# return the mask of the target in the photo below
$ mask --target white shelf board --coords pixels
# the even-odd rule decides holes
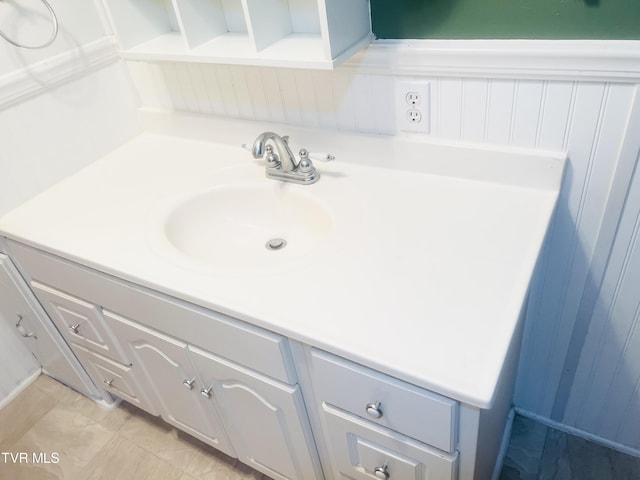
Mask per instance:
[[[333,69],[335,61],[325,58],[321,35],[311,34],[291,34],[260,52],[256,52],[248,35],[228,33],[217,37],[189,51],[180,37],[176,39],[171,35],[164,35],[133,49],[121,51],[123,59],[143,61],[168,61],[202,63],[213,63],[245,65],[283,67],[290,68]]]
[[[324,54],[323,42],[320,34],[302,34],[292,33],[262,50],[258,53],[258,57],[267,60],[284,60],[298,62],[302,63],[307,62],[323,62],[327,60]]]
[[[368,35],[333,59],[326,58],[322,37],[316,34],[305,34],[293,33],[257,53],[248,34],[229,33],[218,36],[193,49],[189,50],[179,33],[172,32],[161,36],[120,53],[124,59],[142,61],[160,61],[265,66],[291,68],[301,68],[330,70],[343,62],[371,42],[372,36]]]
[[[146,42],[145,42],[125,51],[135,55],[151,55],[155,56],[168,55],[184,55],[188,53],[188,50],[185,42],[181,34],[177,32],[169,32]]]
[[[228,33],[216,37],[191,50],[188,54],[197,57],[207,57],[222,58],[231,57],[250,58],[256,55],[255,49],[248,34],[236,33]]]

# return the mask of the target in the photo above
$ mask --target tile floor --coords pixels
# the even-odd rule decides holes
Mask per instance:
[[[0,413],[0,480],[115,480],[270,480],[259,473],[143,412],[124,403],[112,410],[104,410],[93,402],[45,376],[41,376]],[[500,480],[640,480],[640,460],[547,427],[517,415]],[[29,463],[13,463],[10,454],[18,455],[23,452],[28,454]],[[45,454],[51,463],[33,463],[32,453]],[[58,455],[59,461],[54,463],[53,453]]]
[[[72,390],[42,374],[38,379],[0,412],[0,480],[211,480],[270,480],[264,476],[193,438],[180,432],[161,421],[123,402],[116,409],[106,410]],[[32,453],[46,453],[51,463],[32,463]],[[27,452],[29,463],[14,463],[8,453],[14,453],[18,462],[20,452]],[[58,454],[59,462],[54,464],[53,452]]]
[[[500,480],[640,480],[640,458],[630,456],[554,429],[520,416],[515,416],[511,438],[501,474]]]

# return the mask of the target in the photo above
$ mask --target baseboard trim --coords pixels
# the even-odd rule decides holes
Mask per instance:
[[[0,410],[6,406],[28,387],[40,376],[42,372],[40,368],[39,368],[21,382],[4,398],[0,402]]]
[[[500,476],[504,463],[504,461],[510,441],[514,418],[515,416],[515,412],[514,408],[511,408],[508,413],[507,420],[503,434],[501,445],[498,454],[492,477],[490,478],[493,480],[498,480]]]
[[[533,420],[544,425],[558,430],[584,439],[618,451],[632,456],[640,458],[640,450],[615,442],[577,428],[569,426],[540,415],[516,407],[515,412],[519,415]]]

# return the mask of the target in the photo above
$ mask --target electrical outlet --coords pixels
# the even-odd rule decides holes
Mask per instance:
[[[396,81],[395,89],[396,95],[396,118],[398,131],[404,132],[421,133],[429,133],[430,129],[429,94],[429,81],[404,80],[400,79]]]
[[[422,115],[420,111],[415,109],[411,109],[407,111],[407,118],[410,123],[420,123],[422,120]]]
[[[416,106],[420,104],[422,100],[422,95],[418,92],[411,91],[406,94],[405,99],[406,103],[411,106]]]

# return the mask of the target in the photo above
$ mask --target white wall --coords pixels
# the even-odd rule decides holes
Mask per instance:
[[[42,93],[0,111],[0,134],[2,154],[0,158],[1,185],[0,196],[0,215],[108,152],[128,139],[137,131],[138,123],[135,99],[122,63],[118,61],[78,78],[73,79],[56,88]]]
[[[636,102],[638,74],[636,70],[604,66],[609,60],[632,58],[626,54],[600,53],[605,63],[574,57],[554,58],[558,65],[515,70],[505,61],[499,65],[472,55],[464,68],[449,67],[460,60],[439,53],[437,68],[404,64],[395,57],[404,55],[402,48],[389,55],[380,53],[385,62],[367,61],[368,54],[333,72],[192,64],[128,62],[144,105],[149,108],[197,112],[315,127],[396,135],[394,83],[400,74],[431,81],[431,136],[450,139],[568,151],[569,162],[558,208],[539,266],[529,305],[516,402],[521,409],[559,421],[640,451],[640,436],[626,427],[625,416],[639,412],[640,359],[632,347],[637,343],[638,295],[619,287],[613,299],[607,284],[617,281],[630,286],[638,274],[637,255],[625,257],[626,250],[637,244],[637,224],[633,235],[622,229],[635,219],[632,205],[627,206],[616,240],[615,234],[629,186],[630,175],[637,160],[640,137],[636,123],[630,124],[632,115],[640,115],[640,100]],[[590,62],[589,68],[580,69],[580,61]],[[557,73],[565,63],[574,67]],[[519,63],[517,47],[511,54]],[[248,141],[259,132],[247,132]],[[631,191],[638,195],[638,180]],[[607,316],[600,313],[616,306]],[[384,62],[395,65],[387,70]],[[599,292],[603,277],[605,288]]]
[[[115,43],[101,23],[101,13],[92,1],[50,0],[58,13],[60,25],[60,35],[50,47],[32,52],[19,50],[0,39],[0,215],[6,212],[130,138],[138,129],[137,102],[123,64],[116,56]],[[0,379],[0,402],[33,371],[33,359],[13,335],[0,333],[0,361],[2,368]],[[7,13],[17,5],[36,8],[39,2],[6,1],[0,2],[0,28],[26,42],[49,28],[45,22],[15,21]]]
[[[59,32],[55,41],[49,46],[43,49],[34,50],[17,48],[0,38],[0,77],[14,71],[89,44],[110,34],[103,12],[97,4],[97,0],[78,1],[74,0],[48,0],[58,17]],[[40,0],[3,0],[0,6],[0,29],[13,40],[28,45],[36,45],[44,43],[50,36],[52,25],[50,14]]]

